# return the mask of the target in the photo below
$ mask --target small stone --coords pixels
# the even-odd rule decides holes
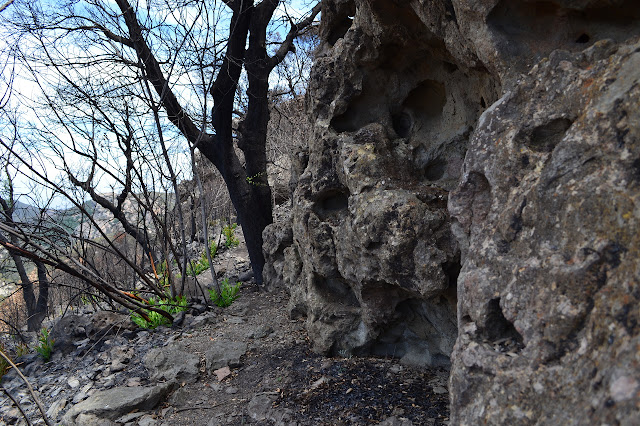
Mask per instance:
[[[141,386],[141,378],[139,377],[132,377],[128,379],[127,378],[126,386],[130,387],[137,386]]]
[[[444,394],[448,393],[448,390],[445,388],[441,386],[435,386],[433,389],[433,393],[436,394]]]
[[[261,393],[254,396],[249,403],[247,409],[249,416],[254,420],[259,421],[263,421],[271,417],[272,417],[273,407],[273,402],[277,399],[278,395],[273,393]]]
[[[74,389],[80,386],[80,382],[76,377],[72,377],[67,380],[67,384],[73,389]]]
[[[213,371],[219,381],[223,380],[227,377],[231,375],[231,371],[229,367],[228,366],[224,367],[223,367]]]
[[[150,415],[144,415],[138,422],[138,426],[153,426],[157,424],[157,421]]]
[[[126,364],[123,363],[118,360],[114,360],[111,365],[110,368],[112,372],[119,372],[125,369],[126,368]]]
[[[329,380],[327,377],[323,376],[311,384],[310,389],[310,390],[314,390],[321,386],[322,385],[329,382]]]
[[[110,388],[114,386],[115,382],[115,380],[114,376],[107,376],[104,380],[103,378],[102,387],[106,388]]]
[[[61,411],[66,407],[67,403],[68,402],[66,398],[62,398],[52,403],[46,413],[48,418],[56,420],[59,416]]]
[[[181,312],[174,316],[173,324],[172,322],[172,327],[179,327],[184,321],[186,313],[187,312],[183,311]]]
[[[235,387],[231,386],[225,389],[225,393],[230,394],[236,394],[238,391],[239,390]]]
[[[274,332],[273,328],[271,326],[265,325],[261,325],[263,326],[260,326],[248,335],[248,338],[256,339],[260,339],[268,336]]]
[[[195,315],[201,314],[206,311],[206,306],[204,305],[199,304],[195,304],[191,306],[191,310]]]
[[[396,364],[394,365],[393,365],[389,368],[389,372],[396,374],[400,373],[404,368],[403,366]]]
[[[143,412],[136,412],[132,413],[129,413],[117,419],[116,420],[117,423],[121,423],[123,424],[134,421],[135,420],[145,415],[145,413]]]
[[[238,280],[245,282],[250,280],[252,279],[254,275],[252,270],[247,270],[249,271],[244,272],[239,275]]]

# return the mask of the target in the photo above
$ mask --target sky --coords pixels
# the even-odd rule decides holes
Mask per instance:
[[[37,118],[31,109],[24,107],[31,102],[42,103],[41,90],[35,83],[31,73],[26,67],[19,67],[15,69],[12,88],[13,92],[9,103],[2,106],[7,110],[11,107],[19,107],[19,113],[18,118],[22,124],[45,126],[47,124]],[[45,149],[40,147],[22,152],[24,158],[35,162],[40,172],[56,179],[61,179],[62,160],[50,149]],[[48,198],[48,191],[40,189],[43,193],[37,194],[38,190],[29,179],[25,167],[20,166],[14,182],[16,192],[26,198],[21,201],[28,203],[36,202],[38,198]],[[293,16],[302,16],[303,12],[311,9],[312,5],[304,1],[297,0],[286,5],[282,5],[276,13],[276,19],[284,17],[287,12]],[[41,81],[54,80],[60,79],[53,71],[38,65],[34,75]],[[14,39],[11,34],[7,34],[5,26],[4,36],[0,38],[0,49],[5,59]],[[180,91],[176,90],[185,104],[196,103],[200,101],[200,97],[189,91]],[[174,160],[177,167],[188,174],[188,162],[186,154],[177,154]],[[55,135],[58,139],[59,145],[71,144],[74,137],[80,137],[80,134],[72,135],[63,132]],[[112,191],[113,182],[104,177],[97,186],[99,191],[108,192]],[[0,134],[6,142],[10,136],[11,130],[5,119],[0,125]],[[166,24],[173,25],[186,18],[175,13],[167,15]],[[68,163],[82,165],[81,157],[66,153]],[[4,18],[11,8],[18,7],[25,4],[24,0],[18,0],[4,11],[0,19]],[[0,98],[6,89],[8,72],[4,68],[2,86],[0,90]],[[115,168],[124,166],[116,155],[110,160]],[[189,86],[185,75],[182,79],[175,81],[177,85]],[[61,207],[65,204],[65,200],[54,200],[53,207]],[[27,50],[30,46],[23,38],[20,42],[20,47]],[[146,10],[147,2],[139,1],[138,5],[141,10]],[[282,26],[279,31],[283,37],[288,28]],[[0,145],[0,159],[4,156],[6,150]],[[42,5],[46,6],[57,2],[43,1]],[[227,25],[222,24],[223,34],[227,31]],[[6,62],[5,65],[14,65]],[[33,4],[37,2],[26,2]],[[210,108],[211,98],[208,107]]]

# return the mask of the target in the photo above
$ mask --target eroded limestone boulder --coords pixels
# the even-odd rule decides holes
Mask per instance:
[[[527,423],[562,424],[635,424],[640,422],[640,311],[639,307],[640,189],[640,43],[617,45],[611,41],[598,41],[582,53],[556,51],[529,72],[517,87],[508,92],[481,117],[466,157],[464,176],[449,201],[457,235],[469,243],[463,249],[463,265],[458,284],[460,333],[454,354],[451,382],[453,423],[485,422],[489,424]]]
[[[101,419],[114,420],[121,416],[134,410],[149,410],[155,407],[172,389],[174,383],[168,383],[150,387],[120,387],[97,392],[87,399],[80,403],[73,406],[62,418],[62,424],[71,426],[76,425],[100,424]]]
[[[275,224],[265,231],[265,253],[272,267],[267,269],[266,282],[283,282],[291,292],[290,307],[293,315],[304,316],[315,350],[323,353],[362,354],[403,357],[407,363],[423,365],[447,365],[456,335],[455,286],[459,265],[459,246],[451,232],[447,204],[448,193],[458,182],[468,140],[477,119],[485,107],[499,97],[499,81],[478,65],[478,58],[466,46],[455,21],[455,12],[448,2],[430,2],[430,6],[382,1],[333,1],[323,5],[322,41],[308,92],[309,112],[315,124],[313,139],[294,156],[296,183],[290,225]]]

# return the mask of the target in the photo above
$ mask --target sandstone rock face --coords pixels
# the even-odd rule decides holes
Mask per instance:
[[[293,214],[265,230],[265,253],[272,266],[264,280],[272,285],[283,283],[291,292],[291,314],[304,316],[315,350],[327,353],[397,356],[412,364],[441,365],[451,361],[452,424],[640,424],[640,394],[639,223],[640,142],[640,3],[633,0],[433,0],[392,2],[388,0],[335,0],[323,2],[320,46],[308,94],[308,107],[314,126],[313,138],[293,156]]]

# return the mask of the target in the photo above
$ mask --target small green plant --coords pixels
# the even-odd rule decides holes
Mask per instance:
[[[35,348],[37,352],[41,355],[46,363],[50,360],[53,350],[54,340],[50,338],[50,331],[43,327],[38,336],[38,340],[39,344]]]
[[[206,270],[210,267],[208,260],[206,257],[204,259],[200,259],[196,262],[190,262],[187,266],[186,272],[188,276],[194,277],[200,274]]]
[[[264,172],[260,172],[252,176],[246,178],[246,181],[250,184],[256,186],[268,186],[268,184],[264,182],[263,183],[265,174]]]
[[[29,353],[31,351],[30,350],[27,344],[23,343],[18,343],[15,348],[16,356],[18,358]]]
[[[80,297],[81,303],[84,305],[96,304],[100,302],[100,300],[96,295],[90,294],[82,294]]]
[[[235,229],[239,226],[235,223],[227,225],[223,228],[222,232],[225,237],[225,241],[224,243],[227,248],[235,247],[239,245],[239,241],[235,234]]]
[[[170,314],[174,315],[187,309],[187,299],[183,296],[177,296],[175,299],[169,298],[162,299],[150,298],[148,302],[150,306],[161,309]],[[164,324],[169,324],[169,320],[158,312],[147,310],[145,310],[145,313],[149,319],[149,321],[136,312],[131,312],[131,318],[134,323],[143,328],[153,329]]]
[[[206,251],[203,251],[200,257],[197,262],[190,262],[187,266],[187,275],[195,277],[200,274],[206,270],[210,268],[209,262],[207,256]],[[215,257],[217,250],[217,246],[215,242],[216,241],[212,241],[209,247],[211,255],[211,258]]]
[[[220,287],[221,291],[220,296],[214,288],[209,289],[210,297],[214,304],[220,307],[227,307],[231,305],[239,296],[239,290],[242,282],[238,282],[234,285],[230,284],[228,278],[222,280]]]

